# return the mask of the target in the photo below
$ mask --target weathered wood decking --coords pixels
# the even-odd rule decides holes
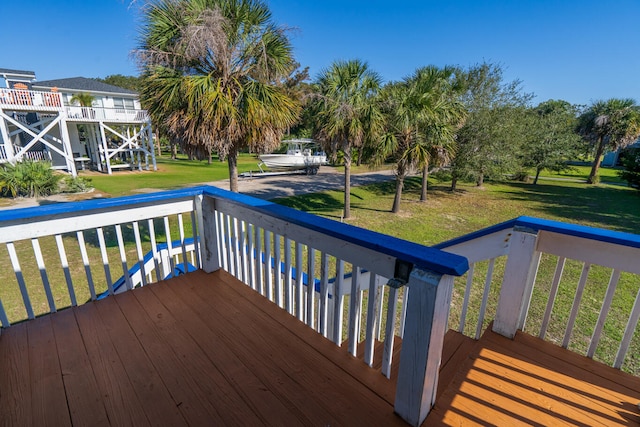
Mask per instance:
[[[395,384],[357,360],[222,271],[210,274],[197,272],[13,326],[0,334],[0,424],[5,425],[340,425],[405,425],[393,412]],[[425,424],[486,425],[545,424],[632,425],[639,422],[640,380],[522,334],[513,341],[488,333],[478,343],[451,332],[446,339],[439,401]]]

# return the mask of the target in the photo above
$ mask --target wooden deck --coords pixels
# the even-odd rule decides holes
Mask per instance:
[[[0,425],[319,425],[405,425],[392,411],[396,385],[317,334],[224,272],[209,273],[197,272],[10,327],[0,334]],[[438,402],[424,425],[496,425],[541,424],[632,425],[640,423],[640,380],[522,334],[512,341],[487,332],[479,343],[452,332],[446,338]]]
[[[442,392],[424,425],[505,426],[533,425],[548,426],[640,426],[640,379],[524,333],[519,333],[511,340],[487,330],[479,341],[471,345],[464,340],[454,362],[460,369],[451,369],[440,386]],[[448,338],[450,343],[454,342],[452,335],[460,335],[450,331]],[[453,359],[443,366],[444,371]]]
[[[198,272],[12,326],[3,331],[0,340],[0,425],[66,425],[243,425],[405,425],[393,412],[393,389],[388,380],[313,331],[224,272],[209,274]]]

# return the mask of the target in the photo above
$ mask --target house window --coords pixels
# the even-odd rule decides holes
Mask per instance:
[[[134,105],[134,101],[133,99],[123,98],[118,98],[114,97],[114,108],[118,109],[122,109],[131,110],[135,109]]]

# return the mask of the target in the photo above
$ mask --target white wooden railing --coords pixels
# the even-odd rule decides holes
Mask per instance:
[[[23,154],[19,159],[26,159],[34,161],[51,161],[51,155],[48,151],[44,150],[38,151],[30,151],[23,152]],[[7,154],[6,148],[4,144],[0,144],[0,163],[6,162],[9,160]],[[14,158],[16,153],[18,153],[22,148],[21,146],[15,145],[13,147]]]
[[[7,109],[14,108],[22,110],[57,111],[62,109],[62,97],[60,93],[28,90],[24,89],[14,89],[0,88],[0,109]]]
[[[468,262],[462,257],[314,216],[267,202],[209,187],[189,189],[127,197],[4,211],[0,217],[0,243],[6,246],[7,259],[0,261],[7,267],[0,274],[0,323],[6,328],[13,322],[98,298],[101,293],[112,294],[121,289],[131,289],[176,273],[178,264],[182,263],[186,272],[190,263],[209,272],[222,268],[340,346],[346,341],[349,352],[355,356],[360,346],[364,346],[364,361],[372,366],[376,340],[384,341],[382,373],[390,377],[394,336],[400,331],[404,337],[399,370],[395,404],[396,412],[413,425],[420,425],[433,405],[454,277],[466,272]],[[165,242],[172,242],[177,234],[179,243],[169,246],[167,256],[162,256],[157,244],[157,232]],[[117,288],[112,277],[121,275],[124,287]],[[2,306],[9,299],[12,306]]]
[[[637,366],[638,354],[628,352],[640,315],[640,236],[636,235],[525,217],[521,217],[435,246],[441,249],[464,256],[469,260],[470,266],[464,286],[460,286],[460,306],[457,325],[458,331],[478,338],[490,320],[494,321],[493,330],[508,337],[513,337],[518,329],[594,358],[600,352],[598,359],[620,369],[627,358],[633,357]],[[604,326],[618,328],[618,333],[608,333],[606,347],[602,342]],[[597,319],[590,320],[592,313],[597,313]],[[472,310],[477,317],[468,318]],[[563,305],[558,310],[559,298]]]
[[[81,121],[103,121],[112,122],[135,123],[141,123],[147,121],[149,117],[146,110],[135,109],[135,110],[115,108],[90,107],[72,106],[67,106],[65,109],[68,119],[72,121],[76,120]]]
[[[146,110],[136,109],[112,108],[71,106],[64,106],[61,93],[55,92],[38,91],[22,89],[16,89],[0,88],[0,109],[24,111],[56,112],[65,111],[68,119],[72,121],[99,121],[133,123],[142,123],[148,121],[149,118]]]

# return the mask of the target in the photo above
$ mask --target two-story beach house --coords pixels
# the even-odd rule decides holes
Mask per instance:
[[[83,169],[89,167],[110,174],[116,168],[156,169],[151,123],[146,111],[141,108],[138,95],[133,91],[100,82],[89,78],[79,77],[42,81],[36,81],[34,71],[13,70],[0,68],[0,163],[20,161],[24,159],[50,161],[55,169],[65,170],[75,176],[78,167]],[[78,98],[82,98],[81,94],[89,94],[90,105],[82,105]]]

